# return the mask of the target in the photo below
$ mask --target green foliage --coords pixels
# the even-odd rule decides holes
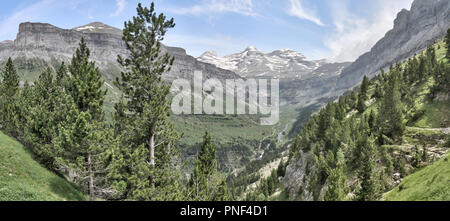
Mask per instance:
[[[16,111],[17,113],[19,108],[18,104],[19,86],[19,76],[12,62],[11,58],[9,58],[6,64],[4,69],[1,73],[2,80],[0,82],[0,94],[1,100],[0,105],[2,128],[10,133],[14,133],[16,128],[17,118]]]
[[[376,147],[374,144],[373,138],[367,136],[363,136],[359,145],[361,145],[362,156],[361,159],[362,164],[360,169],[358,172],[358,177],[361,181],[360,188],[357,193],[356,198],[359,201],[374,201],[380,198],[379,183],[377,173],[375,169],[377,157],[377,152]]]
[[[446,201],[450,200],[450,187],[448,184],[450,181],[450,156],[447,156],[432,165],[426,167],[404,178],[400,185],[389,192],[384,197],[385,200],[394,201]]]
[[[139,3],[137,9],[137,14],[131,21],[125,22],[125,27],[123,31],[123,39],[130,54],[128,58],[118,57],[118,62],[125,70],[121,75],[121,79],[117,79],[116,84],[124,94],[124,98],[119,104],[115,105],[117,112],[115,116],[115,131],[120,134],[122,138],[120,152],[116,154],[115,159],[123,163],[118,164],[112,177],[116,177],[113,185],[120,190],[118,194],[122,198],[141,200],[172,200],[184,198],[178,173],[174,166],[175,159],[177,152],[174,147],[176,142],[179,138],[168,118],[170,111],[169,87],[163,81],[161,77],[163,73],[170,70],[174,58],[168,54],[161,54],[161,43],[167,30],[175,26],[173,19],[167,20],[163,14],[156,14],[153,2],[149,8],[143,6]]]
[[[103,105],[107,91],[102,89],[104,82],[101,78],[100,70],[96,67],[94,62],[89,61],[90,51],[86,44],[86,43],[83,37],[74,56],[68,69],[71,74],[68,90],[75,102],[81,112],[87,112],[96,120],[102,120],[104,116]],[[65,66],[63,64],[58,72],[57,79],[58,81],[64,79]]]
[[[384,88],[385,94],[381,102],[378,120],[378,126],[379,124],[381,134],[394,139],[400,139],[402,136],[405,129],[403,113],[403,108],[401,98],[399,82],[398,75],[398,69],[395,69],[389,76],[388,81]]]
[[[449,66],[442,57],[440,52],[435,45],[429,47],[422,53],[409,59],[402,64],[392,65],[388,74],[383,71],[371,80],[365,78],[358,93],[354,91],[338,98],[338,102],[331,102],[316,115],[311,117],[310,121],[305,124],[290,148],[290,158],[299,158],[301,153],[305,155],[313,154],[314,160],[307,159],[307,171],[312,171],[307,188],[301,188],[301,193],[308,191],[313,194],[314,199],[334,200],[341,199],[339,184],[342,176],[350,180],[358,178],[360,185],[350,185],[348,191],[356,194],[356,200],[375,200],[379,199],[381,191],[390,190],[392,182],[392,175],[397,172],[406,177],[410,172],[427,164],[430,160],[426,148],[416,150],[412,156],[413,162],[406,161],[406,155],[411,153],[403,149],[403,145],[418,144],[425,147],[422,141],[430,145],[443,146],[434,141],[444,139],[430,135],[424,137],[411,134],[406,129],[405,124],[423,127],[448,127],[448,102],[439,100],[444,99],[448,91]],[[346,157],[344,170],[337,166],[339,162],[335,157],[338,151],[342,151]],[[396,147],[400,154],[388,150],[386,143]],[[374,99],[370,106],[364,105],[369,97]],[[328,185],[324,194],[323,188]],[[360,112],[355,114],[355,108]]]
[[[206,132],[204,136],[204,142],[199,153],[197,155],[196,159],[194,163],[194,169],[190,181],[189,185],[191,189],[192,195],[192,199],[198,201],[210,201],[214,200],[219,201],[227,200],[230,198],[225,181],[217,171],[216,148],[211,141],[211,136]]]
[[[346,199],[346,196],[348,192],[348,190],[346,186],[346,178],[344,174],[344,169],[345,163],[344,154],[343,152],[340,148],[337,153],[336,159],[337,161],[336,166],[334,169],[330,169],[328,173],[328,187],[324,195],[324,200],[327,201],[342,201]]]
[[[280,186],[281,185],[278,178],[277,172],[276,170],[272,170],[270,176],[264,179],[260,180],[260,184],[257,187],[257,188],[247,194],[245,200],[248,201],[262,201],[269,200],[270,198]]]
[[[366,106],[365,102],[366,102],[368,97],[367,94],[369,87],[369,80],[366,75],[364,78],[358,95],[358,99],[357,108],[359,112],[359,113],[363,113],[366,109]]]
[[[447,47],[447,51],[446,55],[447,59],[449,59],[450,61],[450,30],[449,28],[445,37],[445,42]]]

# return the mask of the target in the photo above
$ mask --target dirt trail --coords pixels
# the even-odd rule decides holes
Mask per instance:
[[[423,130],[426,131],[439,131],[443,133],[448,135],[449,133],[450,135],[450,128],[427,128],[411,127],[406,127],[409,129]]]

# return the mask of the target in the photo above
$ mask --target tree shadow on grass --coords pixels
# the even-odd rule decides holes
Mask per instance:
[[[83,201],[87,200],[87,197],[79,187],[74,184],[67,181],[60,177],[54,177],[49,180],[49,182],[50,190],[59,198],[61,198],[61,200],[68,201]]]

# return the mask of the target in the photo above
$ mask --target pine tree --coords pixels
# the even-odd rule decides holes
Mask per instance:
[[[445,42],[447,47],[447,51],[446,55],[447,59],[450,59],[450,29],[448,29],[445,39]]]
[[[385,86],[385,92],[386,96],[384,96],[381,102],[380,112],[378,119],[379,120],[378,124],[380,128],[382,134],[390,138],[399,139],[401,138],[405,129],[405,126],[403,122],[403,108],[401,100],[401,95],[399,89],[397,76],[396,78],[394,71],[389,77],[391,78],[388,81]]]
[[[217,170],[216,149],[215,145],[211,141],[211,136],[206,132],[204,136],[204,142],[198,154],[194,163],[194,169],[193,173],[191,177],[190,185],[193,191],[193,200],[204,200],[225,199],[229,197],[222,195],[228,192],[225,190],[226,186],[220,185],[225,181],[219,177],[220,175]]]
[[[103,112],[103,104],[107,91],[102,89],[104,82],[101,78],[101,75],[98,67],[96,67],[94,62],[89,61],[90,51],[83,37],[79,43],[79,47],[72,59],[69,69],[71,76],[69,84],[69,91],[78,107],[81,112],[89,112],[93,119],[98,120],[103,120],[104,115]],[[58,80],[64,78],[65,65],[62,65],[62,69],[60,69],[57,78]]]
[[[84,187],[88,191],[90,201],[94,201],[98,196],[107,197],[114,196],[116,190],[112,188],[106,180],[108,172],[111,168],[111,154],[118,150],[119,143],[117,139],[113,139],[113,131],[105,128],[104,122],[94,121],[88,112],[82,112],[77,115],[76,122],[70,127],[60,127],[61,132],[58,138],[53,141],[53,145],[60,150],[56,159],[58,165],[66,168],[72,173],[76,174],[73,178],[74,182]]]
[[[365,103],[367,100],[367,94],[369,87],[369,81],[367,77],[368,76],[364,76],[364,78],[359,92],[358,99],[357,108],[360,114],[364,112],[366,108],[366,104]]]
[[[65,90],[68,88],[69,75],[68,74],[68,69],[66,66],[64,62],[62,62],[56,73],[56,82],[57,86],[58,86]]]
[[[376,150],[376,146],[375,146],[372,138],[364,134],[360,139],[361,139],[360,143],[362,152],[361,162],[362,164],[358,172],[358,177],[361,181],[361,186],[357,193],[357,200],[362,201],[374,201],[379,199],[379,188],[377,180],[378,178],[377,174],[375,170],[377,153]]]
[[[344,174],[344,169],[345,163],[344,154],[342,150],[343,149],[339,149],[336,154],[336,167],[328,172],[328,187],[324,195],[324,200],[327,201],[341,201],[345,200],[348,191],[346,185],[346,178]]]
[[[116,80],[116,85],[123,91],[125,103],[116,105],[116,109],[122,109],[120,116],[116,115],[116,120],[120,119],[121,122],[116,122],[117,126],[116,130],[123,134],[122,149],[122,159],[127,162],[122,170],[126,172],[115,182],[122,186],[126,186],[123,190],[124,197],[132,199],[145,200],[166,200],[179,198],[180,184],[177,173],[173,166],[174,159],[177,155],[174,146],[179,137],[168,118],[170,111],[169,87],[162,79],[162,74],[170,70],[175,59],[167,53],[161,53],[161,43],[167,31],[175,26],[173,19],[167,20],[163,14],[156,14],[153,2],[149,9],[138,3],[137,14],[131,21],[125,22],[123,33],[123,40],[130,55],[127,59],[118,55],[118,61],[125,71],[121,73],[121,78]]]
[[[4,69],[1,73],[2,79],[0,83],[0,88],[1,104],[0,102],[1,120],[2,126],[7,132],[15,134],[16,125],[18,116],[18,107],[17,103],[19,94],[19,76],[14,66],[11,58],[9,58],[4,68]]]

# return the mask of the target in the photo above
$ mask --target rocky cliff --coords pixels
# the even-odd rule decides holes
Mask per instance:
[[[5,60],[10,56],[13,60],[27,63],[31,60],[39,60],[50,64],[62,61],[69,62],[75,51],[82,36],[86,39],[88,46],[91,50],[91,58],[100,68],[107,78],[112,79],[116,77],[120,72],[120,68],[116,60],[118,55],[126,56],[128,53],[122,40],[122,30],[97,22],[72,29],[62,29],[50,24],[40,23],[33,23],[27,22],[19,25],[19,31],[15,40],[0,42],[0,62]],[[164,78],[170,80],[181,77],[186,78],[190,78],[195,70],[202,70],[205,75],[223,79],[226,78],[239,78],[236,74],[231,71],[221,69],[209,64],[197,61],[194,57],[187,55],[185,50],[181,48],[163,46],[163,51],[175,56],[175,61],[171,72],[165,74]],[[23,67],[19,65],[19,68]]]
[[[447,31],[450,27],[450,0],[415,0],[412,5],[410,10],[402,10],[398,15],[394,22],[394,26],[371,50],[360,57],[352,64],[344,69],[341,74],[324,81],[322,87],[326,89],[326,94],[342,94],[342,92],[357,85],[361,82],[364,75],[373,76],[382,68],[385,68],[392,64],[405,60],[422,50],[444,36]],[[286,170],[286,174],[283,180],[283,184],[291,199],[304,200],[316,200],[321,198],[326,185],[314,187],[317,188],[313,191],[309,183],[310,179],[309,172],[314,169],[315,163],[309,152],[304,153],[302,152],[300,157],[291,160]],[[317,193],[317,196],[313,196],[313,192]],[[335,83],[329,84],[334,81]]]
[[[394,64],[410,57],[419,51],[423,49],[438,39],[443,37],[450,26],[450,0],[415,0],[412,4],[410,11],[404,9],[399,12],[394,22],[394,27],[368,52],[359,57],[353,64],[343,70],[341,77],[337,82],[337,90],[350,88],[361,82],[364,75],[373,76],[382,68],[388,68],[390,64]]]

